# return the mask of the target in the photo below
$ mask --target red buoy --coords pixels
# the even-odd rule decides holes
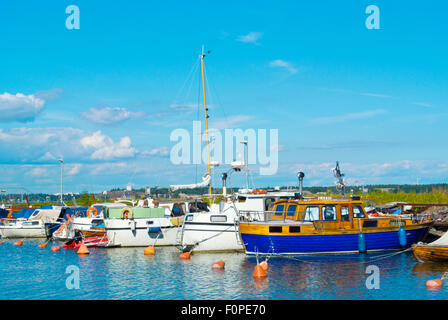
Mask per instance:
[[[190,252],[186,252],[181,254],[180,254],[179,258],[183,260],[189,260],[190,258]]]
[[[429,289],[436,289],[441,288],[443,287],[443,283],[442,279],[435,279],[431,280],[428,280],[426,283],[426,287]]]
[[[16,241],[14,244],[14,246],[22,246],[23,245],[23,241],[21,239],[20,241]]]
[[[51,249],[52,252],[55,252],[60,251],[60,246],[52,246]]]
[[[212,269],[220,270],[224,269],[225,266],[225,262],[221,260],[221,261],[216,262],[212,264]]]
[[[263,278],[267,276],[267,272],[264,270],[262,266],[258,264],[259,265],[256,265],[254,269],[253,276],[255,278]]]

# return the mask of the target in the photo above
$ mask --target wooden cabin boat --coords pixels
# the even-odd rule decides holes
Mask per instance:
[[[421,262],[433,261],[435,262],[448,261],[448,231],[443,236],[436,240],[428,244],[420,243],[415,244],[412,246],[412,250],[416,258]]]
[[[362,201],[358,196],[349,198],[324,198],[312,199],[284,200],[274,203],[273,211],[267,212],[262,220],[240,221],[240,232],[247,254],[311,254],[350,253],[385,250],[397,250],[408,247],[422,240],[432,223],[431,217],[425,216],[421,221],[417,221],[410,216],[398,215],[384,215],[380,217],[368,217],[364,210]]]

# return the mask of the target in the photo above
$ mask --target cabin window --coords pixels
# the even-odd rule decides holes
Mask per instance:
[[[227,217],[224,215],[213,215],[210,217],[210,221],[213,222],[225,222],[227,221]]]
[[[269,207],[275,202],[275,199],[273,198],[267,198],[265,201],[265,210],[268,211],[269,211]]]
[[[349,208],[345,206],[344,206],[342,207],[341,208],[341,220],[344,221],[349,221]]]
[[[377,227],[378,225],[378,220],[364,220],[363,223],[363,228],[373,227]]]
[[[280,226],[270,226],[269,228],[269,232],[272,233],[281,233],[282,231],[282,227]]]
[[[353,206],[353,213],[355,218],[364,218],[365,216],[364,212],[361,206]]]
[[[300,233],[300,226],[290,226],[289,228],[289,232],[292,233]]]
[[[288,207],[287,216],[292,217],[296,216],[295,215],[295,213],[297,206],[297,205],[289,205]]]
[[[336,220],[336,207],[334,206],[324,206],[323,209],[322,213],[323,215],[323,220]]]
[[[185,221],[192,221],[193,219],[193,215],[187,215],[185,219]]]
[[[278,205],[276,206],[275,215],[279,216],[283,215],[284,205]]]
[[[238,197],[238,202],[243,203],[241,202],[246,202],[246,197]]]
[[[305,212],[305,216],[304,220],[307,221],[312,221],[319,220],[319,207],[315,206],[313,207],[307,207]]]

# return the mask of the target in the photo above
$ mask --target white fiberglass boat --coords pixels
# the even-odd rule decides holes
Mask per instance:
[[[5,238],[42,238],[46,237],[45,227],[45,223],[56,223],[57,220],[61,211],[62,207],[53,207],[50,209],[37,209],[32,212],[27,216],[10,221],[3,224],[5,225],[0,225],[0,235]]]
[[[166,208],[136,207],[129,207],[120,209],[108,208],[105,212],[104,221],[107,237],[111,246],[135,247],[140,246],[173,246],[178,244],[178,239],[183,221],[184,217],[183,215],[176,216],[172,215],[165,215]]]

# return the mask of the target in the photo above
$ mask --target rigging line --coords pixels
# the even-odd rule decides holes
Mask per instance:
[[[210,86],[212,89],[213,90],[218,102],[218,104],[220,107],[220,109],[223,113],[225,121],[227,124],[229,123],[225,109],[222,104],[217,91],[216,88],[212,82]]]
[[[174,101],[175,102],[177,101],[185,86],[188,81],[194,72],[194,71],[198,66],[199,58],[197,58],[186,78],[183,84],[179,90]]]
[[[194,79],[193,81],[194,77],[194,73],[195,75],[198,69],[199,65],[198,63],[197,63],[193,73],[191,81],[189,82],[190,84],[186,94],[185,97],[187,99],[189,98],[190,92],[193,85]]]

